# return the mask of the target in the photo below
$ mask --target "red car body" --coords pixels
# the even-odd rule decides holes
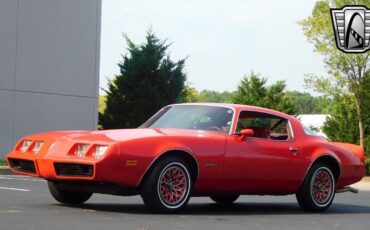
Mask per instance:
[[[87,187],[92,186],[91,191],[105,193],[127,195],[139,193],[139,189],[144,179],[159,160],[171,156],[184,156],[188,161],[195,176],[191,195],[262,194],[292,194],[297,193],[312,165],[316,162],[322,160],[332,165],[336,175],[336,189],[340,189],[359,181],[365,175],[364,162],[364,151],[360,146],[349,144],[330,142],[321,137],[307,134],[299,120],[294,117],[280,112],[253,106],[226,104],[195,104],[201,106],[213,106],[226,107],[233,111],[230,131],[226,133],[212,131],[166,128],[144,128],[98,131],[56,131],[32,135],[22,138],[7,157],[11,169],[16,173],[43,178],[49,181],[58,182],[76,182],[76,189],[82,184]],[[250,136],[245,138],[236,132],[239,115],[242,111],[252,111],[268,114],[286,119],[289,123],[291,139],[285,141],[257,138]],[[96,146],[107,146],[104,156],[97,158],[93,156]],[[76,149],[78,144],[87,144],[87,152],[82,156],[76,156]],[[32,150],[37,141],[42,141],[43,145],[37,153]],[[21,149],[25,140],[31,141],[27,149]],[[99,189],[99,183],[107,185],[103,188]],[[82,165],[87,168],[77,168]]]

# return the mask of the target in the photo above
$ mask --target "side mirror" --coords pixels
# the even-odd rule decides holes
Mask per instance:
[[[252,129],[242,129],[240,132],[241,136],[240,138],[241,140],[245,138],[246,137],[250,137],[254,135],[254,130]]]

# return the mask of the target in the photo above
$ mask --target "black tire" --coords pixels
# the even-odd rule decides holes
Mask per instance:
[[[310,169],[305,178],[299,190],[296,194],[297,201],[302,209],[309,212],[322,212],[328,209],[332,203],[335,195],[335,191],[336,183],[335,177],[331,168],[326,164],[318,162],[313,165]]]
[[[76,191],[70,191],[62,190],[56,187],[54,183],[52,181],[48,181],[48,187],[50,192],[54,199],[64,204],[77,205],[81,204],[85,202],[91,197],[93,193]]]
[[[216,196],[210,196],[211,199],[216,203],[220,205],[229,205],[235,202],[239,197],[239,195],[218,195]]]
[[[141,196],[146,206],[153,212],[166,213],[173,213],[181,210],[186,207],[189,200],[194,180],[192,177],[190,168],[183,159],[176,157],[168,157],[156,163],[143,182],[141,189]],[[179,174],[175,177],[170,174],[176,172]],[[171,196],[175,201],[170,202]]]

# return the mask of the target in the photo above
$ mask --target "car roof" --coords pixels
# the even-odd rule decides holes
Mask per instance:
[[[265,108],[256,106],[246,105],[239,104],[225,103],[180,103],[176,104],[172,104],[169,106],[178,105],[198,105],[213,106],[217,106],[228,107],[234,109],[236,112],[244,110],[254,111],[258,112],[262,112],[272,114],[286,118],[292,118],[292,116],[278,111]]]

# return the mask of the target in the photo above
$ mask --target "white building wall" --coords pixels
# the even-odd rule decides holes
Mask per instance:
[[[76,129],[96,129],[97,125],[98,92],[101,8],[101,0],[0,0],[0,159],[4,157],[20,137],[33,133],[53,130]]]

